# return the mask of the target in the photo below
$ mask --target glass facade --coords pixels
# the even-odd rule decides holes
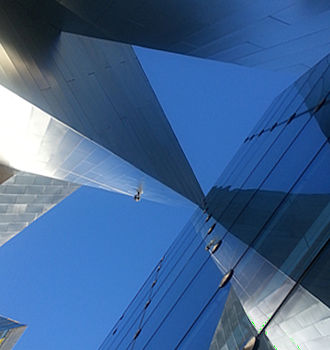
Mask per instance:
[[[137,295],[102,344],[99,350],[114,349],[198,349],[227,350],[241,349],[316,350],[328,348],[330,343],[330,301],[329,297],[330,281],[330,232],[330,167],[330,56],[327,56],[278,97],[246,139],[235,156],[206,197],[203,210],[199,208],[153,271]]]
[[[330,49],[330,5],[328,0],[301,1],[281,0],[266,4],[263,0],[202,1],[186,0],[158,3],[154,1],[62,0],[36,1],[2,1],[0,9],[0,87],[1,97],[0,134],[0,246],[80,186],[86,185],[126,194],[138,201],[141,197],[159,202],[180,202],[197,205],[196,212],[156,267],[99,349],[141,349],[238,350],[242,349],[317,350],[330,347],[329,253],[330,200],[330,55],[316,64]],[[132,48],[132,44],[249,66],[304,73],[297,81],[276,98],[259,122],[246,138],[235,156],[205,198],[199,184]],[[0,350],[10,349],[24,329],[22,325],[0,317]]]

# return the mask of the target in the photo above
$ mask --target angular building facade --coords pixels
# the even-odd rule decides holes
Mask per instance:
[[[291,0],[273,2],[236,0],[180,1],[159,3],[154,1],[109,0],[0,0],[0,91],[2,111],[0,118],[0,246],[78,188],[85,185],[160,202],[194,203],[198,208],[192,218],[154,270],[139,293],[103,343],[100,349],[301,349],[308,350],[325,349],[330,342],[329,292],[329,112],[329,58],[330,42],[330,5],[328,0],[303,1]],[[132,44],[242,65],[305,74],[277,98],[251,133],[206,198],[150,85],[132,48]],[[15,332],[0,329],[0,349],[10,347],[9,334]]]
[[[330,4],[324,0],[317,0],[312,3],[279,1],[266,7],[260,0],[252,5],[241,0],[220,2],[215,0],[207,4],[182,0],[174,5],[169,2],[161,5],[148,1],[137,4],[129,0],[118,2],[79,0],[72,1],[2,0],[0,8],[0,81],[2,106],[9,104],[0,121],[0,164],[10,169],[72,184],[76,186],[86,185],[126,194],[137,199],[141,197],[160,202],[192,202],[201,207],[204,195],[130,44],[136,44],[148,47],[250,66],[303,73],[329,51],[329,32]]]
[[[47,16],[38,20],[31,11],[17,1],[2,1],[0,9],[0,96],[3,113],[0,118],[0,165],[13,176],[0,185],[3,220],[0,224],[0,236],[3,241],[24,226],[16,226],[17,221],[29,223],[81,185],[91,186],[121,193],[138,199],[143,198],[159,202],[179,203],[187,205],[191,202],[200,206],[204,195],[163,111],[131,47],[127,45],[59,31],[47,22]],[[43,207],[24,210],[23,206],[32,204]],[[11,213],[20,213],[12,218]],[[26,195],[24,199],[18,195]]]
[[[52,8],[52,2],[16,1],[0,0],[0,102],[1,106],[0,123],[0,247],[31,223],[82,185],[95,187],[128,195],[138,201],[142,198],[158,202],[201,206],[204,194],[154,93],[131,46],[63,31],[52,25],[50,19],[57,16],[46,16]],[[39,18],[30,6],[44,10]],[[9,342],[4,349],[9,349]],[[71,18],[69,22],[76,22]]]
[[[313,350],[328,349],[330,342],[330,211],[330,56],[327,56],[275,99],[262,118],[247,137],[235,156],[206,197],[204,211],[198,208],[189,222],[153,271],[140,291],[102,344],[99,350],[116,349],[184,349],[237,350],[244,349]]]
[[[1,163],[16,169],[75,183],[103,188],[134,196],[138,188],[143,187],[144,197],[158,201],[178,200],[178,195],[200,205],[203,194],[190,166],[134,53],[130,46],[68,33],[61,32],[46,22],[36,20],[31,14],[16,2],[5,2],[0,11],[1,48],[0,53],[0,84],[30,103],[30,107],[24,107],[24,114],[8,107],[10,115],[3,116],[2,129],[12,141],[10,147],[2,148]],[[17,123],[7,123],[15,118],[25,119],[20,128],[21,137],[12,138],[9,132],[17,133]],[[20,149],[19,155],[12,155],[12,149]]]
[[[249,1],[241,0],[210,0],[206,2],[198,0],[188,0],[168,1],[160,3],[152,0],[139,1],[129,0],[100,0],[96,2],[91,0],[74,0],[30,1],[20,0],[19,3],[33,13],[36,19],[47,18],[54,27],[69,32],[83,34],[110,40],[210,59],[234,63],[252,67],[256,66],[269,69],[302,73],[310,68],[330,50],[329,38],[330,34],[329,22],[330,10],[329,0],[304,1],[294,0],[277,0],[267,4],[262,0]]]
[[[11,350],[25,330],[26,326],[18,323],[18,322],[5,318],[0,316],[0,349],[3,350]]]

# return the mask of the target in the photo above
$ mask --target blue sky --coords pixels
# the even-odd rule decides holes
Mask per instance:
[[[145,201],[138,203],[124,196],[91,188],[81,188],[6,244],[0,248],[0,314],[27,324],[28,328],[15,349],[19,350],[96,349],[144,281],[154,266],[189,218],[194,208],[176,208]],[[136,48],[138,56],[205,193],[211,187],[248,133],[277,94],[294,80],[293,76],[241,67],[151,50]]]

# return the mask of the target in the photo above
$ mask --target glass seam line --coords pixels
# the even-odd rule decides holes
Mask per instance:
[[[142,313],[138,327],[138,330],[140,330],[145,316],[147,310],[144,306]],[[152,300],[152,296],[154,289],[152,285],[150,288],[150,290],[148,300]],[[158,267],[156,271],[155,281],[157,281],[159,273]],[[131,349],[133,350],[136,343],[136,338],[135,338],[132,345]],[[160,264],[159,266],[161,266]]]
[[[283,300],[274,312],[262,329],[258,335],[259,336],[266,331],[266,329],[285,303],[301,283],[300,283],[305,276],[308,272],[313,266],[315,262],[319,257],[328,244],[329,244],[330,240],[328,240],[312,260],[297,281],[292,287]],[[196,323],[197,323],[199,319],[206,310],[213,300],[221,288],[217,288],[217,289],[198,315],[184,335],[180,340],[174,349],[175,350],[177,350],[182,343],[183,341],[193,328]]]
[[[198,315],[193,322],[184,335],[177,344],[174,349],[175,350],[179,349],[178,348],[182,343],[186,337],[190,332],[193,328],[196,323],[198,322],[199,318],[200,318],[216,296],[221,289],[222,291],[222,288],[218,287],[206,304],[204,306]]]
[[[278,140],[282,134],[286,129],[286,123],[282,123],[277,125],[280,126],[285,125],[279,133],[265,151],[261,156],[259,160],[250,171],[250,172],[240,186],[240,190],[243,187],[253,174],[260,164],[263,161],[274,145]],[[223,210],[221,214],[221,217],[228,208],[234,199],[236,198],[237,194],[234,195],[234,196],[226,206]],[[239,163],[224,182],[227,182],[238,169]],[[252,146],[244,153],[249,153],[247,152],[252,150],[251,149],[255,143],[250,145]],[[212,201],[214,196],[212,196],[209,200],[210,205],[212,205]],[[248,162],[249,164],[250,162],[251,158]],[[296,119],[298,118],[293,118]]]
[[[260,189],[266,181],[271,175],[277,166],[290,149],[307,125],[310,121],[311,121],[312,117],[311,115],[310,117],[301,128],[299,131],[291,141],[287,148],[285,149],[279,158],[264,178],[258,187],[236,217],[226,232],[223,238],[225,238],[232,228],[237,222],[239,218],[248,207],[252,200],[253,200]],[[228,207],[226,207],[227,211]]]
[[[137,317],[133,323],[131,324],[122,338],[117,346],[117,347],[121,345],[121,344],[128,334],[129,332],[136,323],[138,318],[141,314],[143,310],[141,311],[140,311]],[[165,278],[160,285],[155,294],[156,295],[160,289],[160,287],[164,284],[168,277],[171,273],[175,267],[175,265],[173,265],[171,269],[167,274]],[[177,261],[178,262],[180,261],[184,254],[183,252],[179,257]],[[196,234],[192,239],[190,243],[192,243],[197,236],[198,239],[198,236]],[[142,302],[135,308],[134,313],[135,315],[135,312],[142,303]],[[130,319],[132,318],[131,316]],[[133,317],[133,314],[132,315]]]
[[[330,241],[329,238],[322,247],[303,272],[296,282],[289,291],[283,300],[278,307],[274,312],[270,318],[268,320],[262,329],[259,334],[259,336],[266,331],[266,329],[269,325],[276,315],[284,305],[289,298],[300,285],[301,287],[301,282],[303,279],[313,266],[314,264],[321,255],[322,253],[326,248]]]
[[[145,349],[166,320],[167,318],[174,309],[178,303],[182,298],[191,285],[198,276],[199,274],[206,264],[210,259],[211,255],[208,255],[208,256],[199,268],[198,270],[190,281],[186,286],[181,294],[172,306],[171,308],[162,320],[158,327],[157,328],[145,344],[142,349]]]
[[[263,129],[257,133],[250,136],[247,141],[249,141],[259,136],[260,132],[263,131],[263,132],[260,136],[264,134],[266,132],[271,132],[280,126],[287,124],[290,119],[290,121],[296,119],[297,119],[303,116],[308,113],[311,113],[311,115],[318,105],[315,105],[315,106],[311,108],[299,113],[299,114],[294,113],[288,118],[280,122],[276,122],[270,127],[266,129]],[[328,94],[327,94],[325,98],[327,98]],[[322,108],[324,106],[323,104]]]
[[[163,296],[159,301],[153,310],[150,314],[148,318],[142,326],[142,327],[147,323],[149,319],[156,309],[157,307],[164,298],[169,289],[171,288],[180,276],[192,258],[205,241],[202,240],[200,244],[197,246],[188,260],[182,268],[179,273],[176,277],[172,282],[165,292]],[[121,344],[122,342],[126,337],[129,331],[131,330],[137,319],[136,319],[129,329],[128,330],[125,335],[117,346],[117,349]],[[162,286],[175,267],[175,264],[167,275],[165,281],[164,279],[162,283],[160,286]],[[191,242],[192,243],[196,238],[198,239],[202,239],[196,233],[193,238]],[[178,260],[179,262],[182,257],[183,257],[184,253],[182,253],[182,254]],[[160,288],[157,291],[157,292],[161,289]]]
[[[305,97],[303,101],[296,108],[296,113],[299,109],[310,95],[315,88],[316,86],[321,80],[329,68],[330,67],[326,67],[323,71],[322,73],[315,83],[310,89],[308,93]],[[292,102],[300,93],[307,83],[308,83],[309,79],[307,79],[300,88],[295,95],[287,105],[286,109],[277,118],[278,121],[286,112]],[[236,169],[238,165],[236,165],[232,172],[228,175],[225,181],[228,181]],[[269,118],[266,123],[269,123],[271,119],[275,116],[277,112],[273,112],[273,117]],[[260,119],[265,119],[267,115],[267,110]],[[284,93],[287,89],[285,89],[279,96]],[[293,84],[294,86],[299,80],[299,79]],[[278,106],[277,111],[279,110],[280,106]],[[314,72],[310,72],[309,77],[312,73]],[[309,110],[305,111],[308,112]],[[217,182],[215,183],[218,183],[218,179]]]
[[[108,346],[112,343],[111,342],[112,339],[110,339],[110,344],[107,344],[108,340],[112,337],[113,334],[112,334],[115,329],[119,327],[118,326],[121,322],[122,318],[127,312],[147,284],[148,281],[151,277],[155,271],[160,262],[154,267],[154,268],[149,275],[146,280],[140,288],[136,294],[133,299],[126,308],[121,317],[116,323],[110,331],[105,339],[99,348],[99,350],[101,350],[103,346]],[[184,227],[183,229],[175,239],[165,253],[164,256],[165,257],[175,245],[176,241],[180,241],[186,233],[187,232],[189,232],[189,221]],[[119,335],[120,333],[120,329],[118,333]],[[125,324],[124,322],[123,327]]]
[[[268,219],[259,232],[251,242],[249,246],[241,256],[236,263],[233,268],[234,269],[239,263],[245,255],[255,241],[258,239],[264,228],[272,218],[274,214],[283,203],[283,201],[287,198],[288,194],[287,194],[273,212],[269,219]],[[291,191],[294,187],[300,180],[310,166],[321,151],[328,141],[325,141],[320,148],[313,157],[312,159],[305,168],[291,187],[288,193],[292,192]],[[304,129],[311,119],[313,117],[311,116],[296,136],[291,142],[291,143],[288,148],[282,155],[278,162],[281,160],[284,155],[292,145],[295,141],[296,139]],[[270,173],[274,170],[273,169],[278,165],[276,164],[274,168],[272,169]],[[263,184],[264,182],[267,179],[264,179]],[[229,232],[228,230],[225,235]]]
[[[108,346],[107,347],[114,343],[114,342],[119,341],[118,337],[130,322],[133,317],[135,316],[137,311],[142,304],[145,299],[146,294],[144,294],[141,301],[138,303],[128,318],[126,318],[126,321],[120,329],[118,333],[116,338],[111,338],[111,333],[110,336],[110,343],[104,344]],[[130,325],[120,342],[117,346],[119,346],[128,333],[135,324],[137,320],[138,317],[140,316],[141,312],[139,312],[137,317],[134,322]],[[145,287],[147,282],[149,282],[150,278],[153,275],[151,274],[148,278],[146,282],[144,284],[143,288]],[[154,271],[161,263],[160,261],[153,270],[153,274],[156,271]],[[169,274],[169,272],[165,279],[166,280]],[[181,257],[183,256],[179,256],[178,261]]]
[[[328,142],[328,138],[321,146],[318,151],[317,151],[298,177],[296,181],[292,184],[288,192],[287,193],[274,210],[260,229],[259,231],[252,240],[246,249],[231,269],[235,269],[245,255],[249,249],[253,247],[254,244],[262,234],[264,230],[269,223],[273,218],[276,213],[280,208],[294,188],[299,182],[304,175],[319,155]]]
[[[172,287],[178,279],[187,266],[190,262],[196,253],[200,248],[204,242],[201,242],[195,249],[192,254],[186,262],[184,266],[183,266],[178,274],[175,279],[174,279],[161,298],[158,302],[157,304],[150,314],[145,322],[142,326],[143,328],[153,314],[157,309],[157,308],[163,300],[167,294],[167,293]],[[125,337],[127,335],[126,333]],[[197,238],[199,238],[198,236]]]
[[[285,113],[294,99],[298,96],[307,83],[308,83],[309,79],[307,79],[300,88],[292,99],[287,104],[285,111],[284,111],[277,117],[277,121]],[[311,92],[322,78],[324,74],[327,70],[329,68],[325,68],[320,77],[311,88],[309,92],[302,103],[296,107],[296,111],[298,110],[311,93]],[[272,117],[269,118],[266,122],[266,124],[269,123],[276,114],[279,109],[281,104],[278,103],[281,101],[278,101],[277,105],[273,107],[275,108],[276,106],[276,111],[274,112]],[[228,181],[237,167],[237,165],[236,165],[232,172],[228,175],[225,181]],[[267,119],[267,113],[268,109],[267,109],[261,118],[261,120],[263,119]],[[279,95],[278,96],[285,93],[288,88],[287,88]],[[297,82],[297,81],[293,84],[294,86]],[[312,72],[310,74],[306,73],[310,76]],[[218,179],[217,182],[215,183],[218,183]]]
[[[303,278],[309,270],[325,248],[329,242],[329,239],[321,248],[301,275],[280,304],[274,312],[270,318],[264,326],[262,330],[259,334],[261,334],[269,324],[283,305],[285,302],[297,287],[300,283]],[[203,308],[199,315],[198,315],[185,334],[181,339],[177,345],[176,344],[175,350],[177,350],[180,345],[184,339],[189,333],[198,320],[202,315],[214,298],[218,292],[222,288],[217,288],[217,289],[212,296],[208,302]],[[292,186],[288,194],[292,190],[301,179],[308,169],[318,156],[328,142],[328,140],[323,143],[323,144],[306,167],[297,180]],[[233,267],[232,269],[235,269],[246,253],[252,246],[252,244],[260,237],[260,232],[251,243],[251,245],[247,248],[238,261]],[[274,214],[284,202],[288,195],[281,201],[281,202],[277,208],[276,208],[271,217],[273,217]],[[266,226],[268,222],[266,222],[264,226]],[[262,231],[264,227],[260,230]]]

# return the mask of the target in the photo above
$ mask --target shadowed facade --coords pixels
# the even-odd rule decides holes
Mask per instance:
[[[186,0],[159,2],[149,0],[137,2],[133,0],[96,1],[90,0],[79,0],[27,1],[21,0],[20,3],[31,11],[37,19],[42,19],[47,13],[53,26],[68,32],[84,34],[101,38],[204,58],[262,68],[303,73],[329,52],[330,46],[329,40],[330,34],[329,20],[330,14],[330,3],[326,0],[304,1],[295,0],[270,2],[266,7],[264,1],[227,0],[223,1],[215,0],[204,1],[196,0]]]
[[[330,167],[329,118],[330,64],[328,55],[275,99],[264,115],[247,137],[235,156],[206,197],[204,210],[197,209],[191,219],[150,275],[140,291],[101,345],[99,350],[116,349],[154,349],[269,350],[275,348],[279,350],[318,350],[328,347],[330,336],[328,324],[330,320],[329,278],[330,226]]]
[[[191,220],[152,272],[141,290],[104,341],[99,349],[157,349],[268,350],[274,347],[280,350],[317,350],[326,348],[330,339],[329,326],[329,238],[329,163],[330,62],[328,54],[330,47],[330,5],[328,1],[278,1],[265,5],[264,1],[169,1],[162,3],[153,1],[31,0],[0,0],[0,64],[1,106],[12,102],[0,119],[0,245],[5,242],[80,186],[86,185],[126,194],[137,200],[141,197],[160,202],[192,202],[198,206]],[[132,44],[243,65],[305,74],[275,99],[263,117],[247,137],[234,158],[205,198],[196,178],[133,51]],[[8,335],[0,329],[0,341]]]
[[[31,172],[50,177],[79,184],[96,186],[134,196],[138,188],[143,187],[144,198],[161,202],[181,201],[185,203],[185,198],[200,206],[203,196],[202,191],[162,109],[131,47],[128,45],[61,32],[46,22],[36,20],[34,16],[16,2],[3,1],[0,11],[1,44],[0,49],[0,83],[35,106],[24,134],[29,142],[31,138],[40,144],[40,149],[33,154],[29,153],[25,156],[30,158],[30,165],[22,164],[1,150],[4,163],[19,170]],[[2,128],[7,127],[5,117]],[[23,146],[14,144],[12,148]]]

